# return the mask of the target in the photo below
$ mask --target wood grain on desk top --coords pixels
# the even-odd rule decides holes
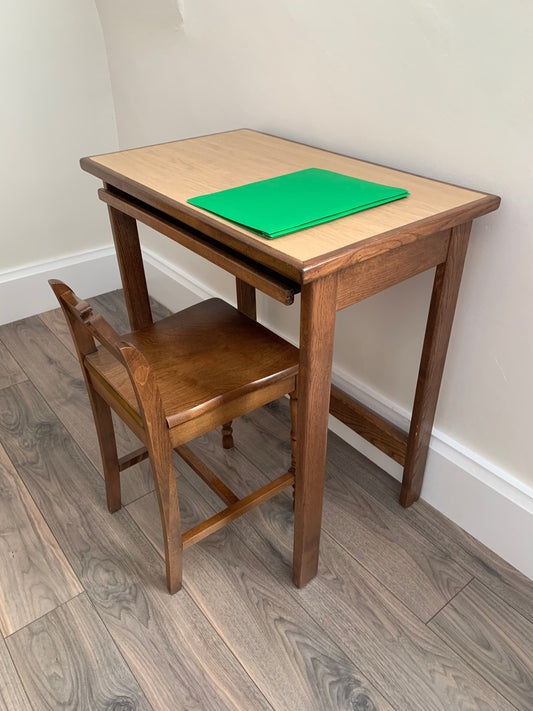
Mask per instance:
[[[234,239],[249,246],[253,250],[273,255],[296,266],[315,266],[329,259],[342,257],[359,250],[363,241],[386,241],[393,233],[396,247],[400,241],[448,228],[498,208],[499,198],[322,150],[243,128],[236,131],[205,136],[82,159],[81,166],[110,184],[195,226],[195,218],[229,236],[234,247]],[[331,170],[362,179],[408,189],[409,197],[278,238],[271,241],[188,204],[186,199],[310,167]]]

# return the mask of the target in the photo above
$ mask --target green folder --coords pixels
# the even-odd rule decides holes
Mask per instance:
[[[271,239],[405,197],[409,194],[406,190],[366,181],[326,170],[310,168],[304,170],[189,199],[187,202],[254,231],[267,238]]]

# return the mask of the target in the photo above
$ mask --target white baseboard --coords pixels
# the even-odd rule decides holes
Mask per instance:
[[[57,307],[57,301],[47,282],[51,278],[57,278],[64,281],[81,295],[98,294],[122,287],[114,249],[113,247],[106,247],[26,267],[0,272],[0,325],[36,314]]]
[[[533,580],[533,489],[503,470],[437,429],[433,429],[421,496],[427,502]],[[332,379],[338,387],[396,425],[407,431],[411,414],[372,391],[353,377],[334,368]],[[401,481],[402,467],[382,453],[338,420],[330,416],[330,428],[348,443],[397,479]]]
[[[422,498],[529,577],[533,579],[533,489],[439,430],[433,430],[422,492]],[[5,323],[56,307],[56,302],[46,280],[51,277],[60,278],[70,285],[81,295],[95,294],[119,288],[121,284],[113,248],[109,247],[42,264],[0,273],[0,323]],[[149,249],[144,254],[148,286],[152,296],[172,310],[186,307],[203,299],[219,295],[184,272],[167,263]],[[336,385],[385,418],[407,431],[409,413],[349,374],[333,367],[333,380]],[[396,478],[401,479],[401,467],[336,419],[330,416],[330,429]]]

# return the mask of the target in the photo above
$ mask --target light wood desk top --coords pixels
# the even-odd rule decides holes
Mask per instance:
[[[435,233],[455,226],[496,209],[501,201],[498,197],[432,180],[246,129],[233,131],[81,159],[82,167],[116,188],[204,233],[297,281],[303,283]],[[190,198],[311,167],[323,168],[362,179],[408,189],[409,197],[272,240],[267,239],[187,203]]]

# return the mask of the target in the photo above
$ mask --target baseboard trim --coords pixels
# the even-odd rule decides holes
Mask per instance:
[[[533,490],[507,472],[437,429],[433,429],[421,497],[430,504],[526,575],[533,579],[533,550],[529,543],[533,538]],[[402,429],[408,430],[410,413],[347,374],[334,368],[332,379],[338,387]],[[330,416],[330,429],[352,446],[397,479],[401,481],[402,467],[336,419]]]
[[[492,488],[529,512],[533,515],[533,488],[529,487],[512,475],[434,427],[429,447],[443,457],[453,462],[455,466],[466,471],[485,485]],[[349,374],[334,368],[333,381],[339,388],[400,428],[408,431],[411,413],[369,388]],[[401,478],[401,467],[391,464],[389,473],[397,478]]]
[[[439,430],[433,430],[421,497],[529,577],[533,579],[533,548],[528,544],[533,538],[533,490],[509,473]],[[83,296],[113,290],[121,286],[119,273],[113,248],[107,247],[39,264],[0,273],[0,325],[56,307],[56,302],[46,280],[52,277],[63,279]],[[170,309],[183,308],[204,299],[220,295],[185,272],[163,260],[151,250],[143,249],[148,284],[151,295]],[[334,367],[332,380],[338,387],[399,427],[407,430],[410,413],[346,372]],[[336,419],[330,416],[330,429],[397,479],[401,478],[401,467]]]
[[[122,287],[114,248],[110,246],[6,271],[0,273],[0,325],[24,318],[57,307],[57,302],[47,282],[51,278],[57,278],[66,282],[81,295],[102,293]]]

